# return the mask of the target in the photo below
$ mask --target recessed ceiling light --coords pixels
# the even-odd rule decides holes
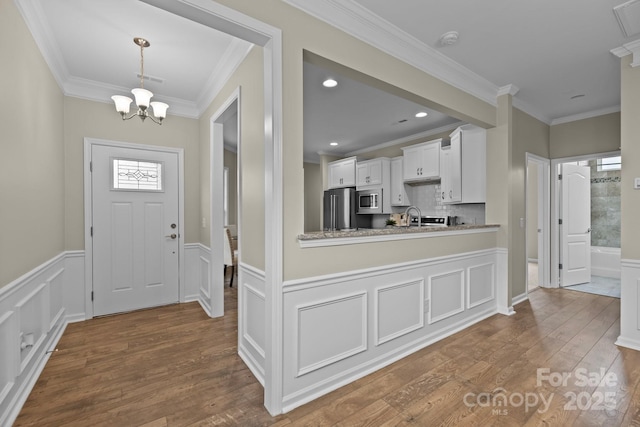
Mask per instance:
[[[338,82],[335,79],[329,78],[323,82],[323,86],[326,87],[331,88],[337,86]]]
[[[425,117],[429,114],[426,112],[419,112],[417,113],[416,113],[415,117],[420,118]]]
[[[336,142],[331,142],[330,145],[333,146],[338,146],[338,143]]]

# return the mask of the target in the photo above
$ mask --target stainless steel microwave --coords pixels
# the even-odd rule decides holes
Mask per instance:
[[[357,192],[357,214],[378,214],[382,213],[382,203],[383,191],[381,187],[376,189],[363,190]]]

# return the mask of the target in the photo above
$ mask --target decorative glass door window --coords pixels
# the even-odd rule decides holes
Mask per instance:
[[[162,162],[157,162],[126,159],[112,158],[112,190],[141,191],[163,191]]]

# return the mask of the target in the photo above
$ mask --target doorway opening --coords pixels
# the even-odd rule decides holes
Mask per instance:
[[[550,160],[528,153],[526,153],[526,198],[525,202],[526,208],[526,263],[527,267],[526,272],[527,294],[540,287],[550,287],[549,271],[550,255],[549,248],[550,232]]]
[[[210,120],[211,137],[210,142],[210,213],[211,277],[209,294],[211,298],[210,304],[211,316],[216,317],[224,315],[224,290],[227,270],[232,276],[237,271],[238,279],[237,283],[242,283],[240,269],[224,269],[224,239],[226,235],[226,229],[230,229],[236,243],[240,242],[241,230],[239,221],[241,205],[238,201],[242,200],[241,196],[240,121],[239,117],[240,105],[240,88],[237,88],[221,107],[213,115]],[[241,253],[237,244],[238,251],[237,258],[241,260]],[[229,277],[229,283],[233,277]]]
[[[621,164],[619,151],[569,158],[558,159],[553,162],[555,197],[554,222],[554,271],[553,275],[558,287],[567,289],[620,298],[620,261]],[[585,181],[584,185],[579,181]]]

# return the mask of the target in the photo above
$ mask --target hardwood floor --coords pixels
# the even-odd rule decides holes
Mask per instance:
[[[540,289],[530,294],[530,301],[519,304],[513,317],[496,315],[370,375],[279,417],[272,418],[262,406],[262,388],[237,355],[237,288],[225,288],[226,317],[210,320],[197,303],[181,304],[107,317],[69,325],[16,421],[15,426],[187,426],[222,425],[263,426],[379,426],[492,425],[613,426],[640,425],[640,352],[617,347],[613,344],[619,333],[619,299],[578,292]],[[537,369],[546,369],[546,377],[539,377]],[[557,380],[562,374],[571,376],[564,382]]]

